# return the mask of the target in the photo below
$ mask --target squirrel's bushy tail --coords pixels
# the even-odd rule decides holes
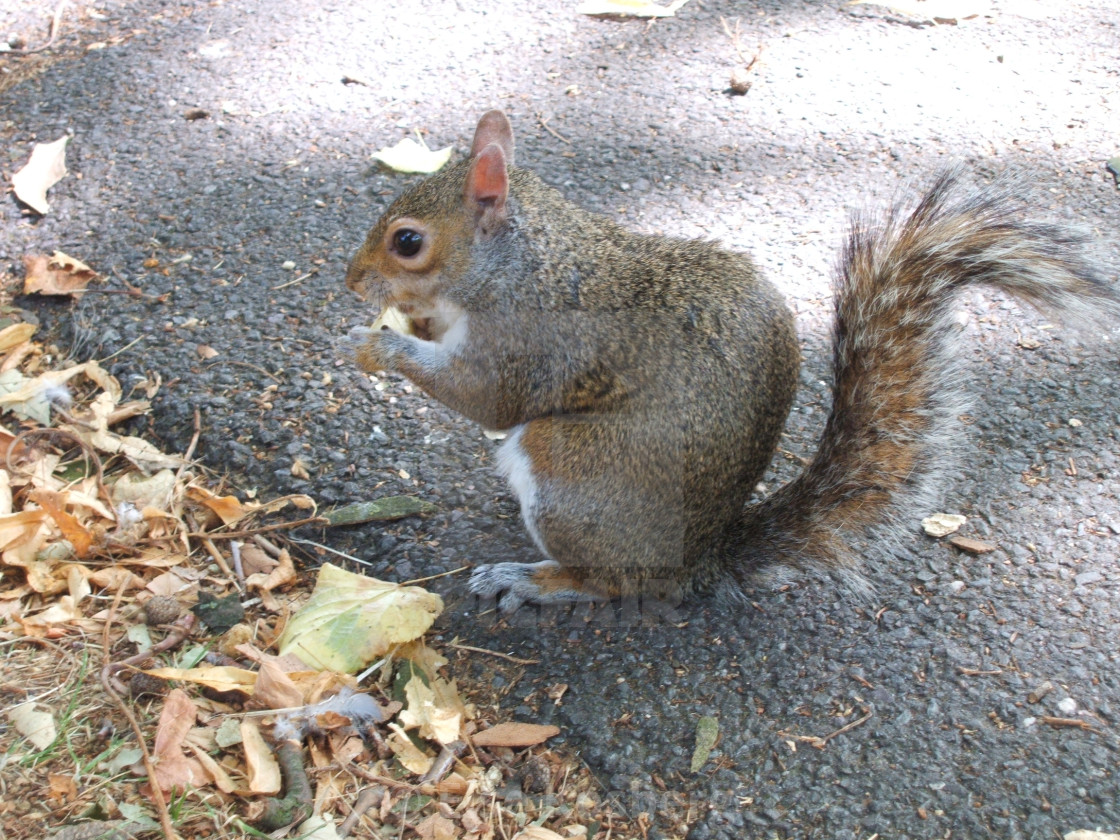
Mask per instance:
[[[1028,201],[1014,176],[979,191],[968,190],[955,170],[941,175],[912,211],[896,208],[875,226],[857,220],[844,250],[836,281],[833,404],[817,453],[802,475],[753,507],[732,527],[725,554],[731,576],[744,585],[765,567],[843,571],[855,568],[864,550],[887,547],[895,536],[911,529],[910,518],[932,512],[938,472],[945,467],[956,418],[964,408],[957,380],[959,326],[955,325],[953,301],[961,290],[980,283],[998,287],[1043,309],[1060,311],[1081,319],[1120,314],[1120,298],[1101,277],[1086,254],[1087,238],[1059,226],[1029,220]]]

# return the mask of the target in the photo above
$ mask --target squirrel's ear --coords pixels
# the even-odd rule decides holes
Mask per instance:
[[[509,183],[504,152],[498,144],[490,144],[478,151],[473,157],[467,176],[464,191],[464,198],[473,208],[485,227],[490,227],[495,223],[499,223],[506,218],[506,201],[508,194]]]
[[[512,127],[506,115],[501,110],[492,110],[485,113],[479,120],[472,144],[471,153],[472,158],[478,156],[488,145],[495,144],[499,146],[504,154],[506,165],[514,166],[514,143]]]

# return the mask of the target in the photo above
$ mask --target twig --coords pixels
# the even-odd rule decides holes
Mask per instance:
[[[187,450],[183,456],[183,463],[180,467],[176,475],[175,486],[181,486],[183,475],[190,463],[200,438],[201,430],[201,418],[200,409],[195,408],[193,417],[194,425],[194,432],[190,443]]]
[[[18,53],[24,55],[34,54],[49,49],[55,42],[59,31],[63,12],[68,0],[62,0],[56,8],[51,21],[49,33],[49,40],[44,44],[38,47],[17,49],[10,50],[10,52]]]
[[[1099,730],[1095,728],[1087,721],[1074,718],[1066,718],[1044,715],[1037,718],[1041,722],[1056,728],[1078,728],[1099,734]]]
[[[218,566],[224,575],[233,583],[239,592],[243,591],[242,579],[230,568],[225,558],[218,549],[214,542],[208,538],[203,538],[201,541],[208,553]]]
[[[100,680],[103,688],[111,700],[128,720],[142,754],[143,761],[148,778],[153,802],[157,812],[165,840],[179,840],[173,826],[166,800],[157,780],[154,763],[140,724],[120,695],[112,686],[113,662],[106,662],[101,671]],[[106,620],[103,632],[103,646],[106,659],[110,657],[110,628],[124,592],[126,580],[118,588]]]
[[[246,367],[267,377],[275,382],[280,383],[282,380],[262,367],[243,361],[228,359],[224,359],[207,366],[209,369],[221,365],[234,365]]]
[[[836,730],[822,737],[814,736],[795,736],[801,741],[806,742],[819,749],[823,749],[828,741],[840,735],[850,731],[864,723],[872,717],[872,712],[869,708],[864,708],[864,716],[843,726]]]
[[[102,668],[102,680],[109,683],[120,693],[126,693],[127,689],[115,676],[118,672],[127,668],[140,666],[158,654],[176,647],[188,638],[194,627],[197,617],[192,613],[188,612],[179,617],[170,627],[168,634],[165,638],[148,649],[118,662],[109,662]],[[106,637],[106,649],[109,641]]]
[[[440,753],[434,761],[429,769],[421,778],[419,784],[438,784],[450,771],[458,756],[466,751],[467,744],[462,741],[454,741],[449,744],[443,746]]]
[[[239,581],[244,580],[245,576],[244,572],[244,568],[241,556],[242,542],[235,540],[230,543],[231,556],[233,560],[235,573]]]
[[[273,558],[278,559],[284,550],[270,541],[259,535],[255,535],[252,539],[258,546]]]
[[[292,537],[289,535],[288,540],[293,543],[300,545],[309,545],[326,552],[342,558],[360,565],[372,567],[373,563],[322,544],[312,540]],[[258,538],[254,535],[254,539]]]
[[[271,524],[248,530],[223,532],[189,532],[186,536],[190,538],[201,539],[236,539],[240,540],[252,538],[258,534],[282,529],[299,527],[310,524],[321,524],[326,525],[329,521],[324,517],[314,516],[305,519]]]
[[[463,566],[456,569],[421,578],[408,580],[402,583],[401,585],[414,585],[437,579],[443,577],[453,575],[472,568],[469,566]]]
[[[571,141],[560,134],[548,125],[548,120],[539,111],[537,114],[537,118],[542,128],[557,139],[566,144],[571,145]]]
[[[317,273],[317,270],[313,270],[302,275],[292,280],[270,288],[272,290],[280,290],[297,284]]]
[[[505,659],[519,665],[531,665],[540,664],[541,660],[531,659],[523,659],[492,650],[451,642],[450,646],[457,649],[494,656],[500,658]]]
[[[760,45],[754,56],[748,59],[743,52],[740,43],[740,22],[737,18],[734,31],[731,30],[730,26],[725,18],[721,17],[721,23],[726,35],[731,39],[733,47],[739,58],[745,67],[744,72],[749,72],[757,62],[761,55],[763,47]]]
[[[378,785],[364,788],[360,791],[350,813],[335,831],[339,837],[348,837],[364,814],[372,808],[379,806],[387,792],[383,786]]]

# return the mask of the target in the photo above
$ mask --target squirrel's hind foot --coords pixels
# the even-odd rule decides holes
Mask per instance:
[[[496,598],[499,611],[504,614],[512,613],[525,603],[542,604],[552,604],[608,600],[606,596],[596,591],[578,576],[553,560],[546,560],[535,563],[517,563],[509,562],[483,565],[474,569],[467,585],[472,593],[484,598]]]

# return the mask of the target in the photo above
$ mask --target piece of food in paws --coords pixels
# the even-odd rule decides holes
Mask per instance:
[[[401,310],[395,306],[387,306],[379,315],[372,325],[371,330],[376,331],[387,328],[396,332],[407,335],[415,335],[416,329],[414,321]]]

